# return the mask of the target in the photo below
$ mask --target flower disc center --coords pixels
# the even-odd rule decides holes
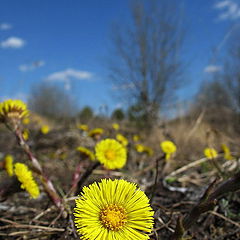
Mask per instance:
[[[113,231],[117,231],[121,229],[125,224],[127,220],[127,216],[124,208],[115,204],[110,204],[101,210],[100,215],[100,220],[105,228],[106,228]]]
[[[107,150],[104,155],[105,155],[105,157],[109,160],[114,160],[116,156],[115,152],[112,150]]]

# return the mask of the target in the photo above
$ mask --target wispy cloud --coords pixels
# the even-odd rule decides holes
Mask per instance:
[[[218,19],[221,20],[235,20],[239,18],[240,18],[240,7],[238,3],[235,2],[237,1],[231,0],[220,0],[222,1],[218,1],[214,6],[214,8],[223,11],[219,14]]]
[[[8,30],[12,28],[12,25],[8,23],[0,23],[0,30]]]
[[[135,88],[135,85],[133,83],[129,83],[129,84],[115,85],[112,86],[112,90],[124,90],[131,89]]]
[[[215,65],[209,65],[205,67],[204,70],[205,73],[214,73],[218,72],[222,70],[221,66]]]
[[[41,67],[45,65],[45,62],[41,60],[37,61],[35,61],[29,64],[23,64],[19,66],[19,70],[22,72],[26,72],[34,70]]]
[[[26,43],[23,39],[16,37],[10,37],[0,43],[1,47],[4,48],[13,48],[17,49],[18,48],[22,48]]]
[[[63,71],[55,72],[49,75],[46,79],[48,81],[50,81],[63,82],[66,90],[70,90],[71,88],[71,80],[89,80],[92,78],[93,74],[89,72],[85,71],[82,71],[69,68]]]

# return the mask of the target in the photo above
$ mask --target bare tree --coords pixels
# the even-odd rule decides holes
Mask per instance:
[[[45,83],[41,83],[41,84],[36,85],[33,87],[28,100],[28,104],[31,110],[44,116],[52,118],[64,118],[72,116],[76,111],[76,105],[71,97],[62,89],[56,85],[53,85]]]
[[[165,101],[170,99],[176,89],[180,85],[182,74],[182,63],[180,59],[183,42],[183,30],[181,26],[181,16],[176,7],[170,5],[165,1],[155,1],[134,1],[131,8],[131,15],[132,21],[129,25],[124,27],[118,26],[114,28],[113,35],[113,53],[110,65],[110,76],[114,84],[125,89],[125,92],[131,100],[130,102],[142,108],[147,121],[157,119],[159,112]]]

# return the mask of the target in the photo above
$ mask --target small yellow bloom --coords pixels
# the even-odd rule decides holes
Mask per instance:
[[[22,122],[24,125],[28,125],[30,123],[30,119],[28,118],[24,118],[22,121]]]
[[[13,156],[9,154],[5,156],[4,161],[4,166],[9,176],[13,176]]]
[[[227,160],[232,160],[233,158],[232,154],[231,156],[231,151],[230,150],[226,144],[222,144],[221,146],[224,153],[224,158]]]
[[[93,137],[97,135],[102,135],[104,131],[102,128],[94,128],[96,129],[91,129],[93,130],[89,131],[88,135],[91,137]]]
[[[24,129],[22,133],[23,138],[26,142],[29,138],[29,130],[28,129]]]
[[[118,129],[119,131],[120,127],[118,123],[113,123],[112,126],[113,129],[117,131]]]
[[[121,134],[117,134],[116,137],[116,138],[122,145],[126,147],[128,144],[128,139]]]
[[[136,184],[121,180],[102,179],[99,183],[95,182],[87,187],[84,187],[82,192],[78,199],[76,199],[76,206],[74,209],[75,223],[77,230],[81,235],[80,239],[91,240],[146,240],[150,237],[146,234],[151,232],[153,225],[153,211],[149,204],[149,200],[143,191],[137,188]]]
[[[133,137],[133,141],[136,142],[138,142],[140,140],[140,136],[138,135],[134,135]]]
[[[93,161],[94,159],[95,161],[95,156],[93,152],[88,149],[84,147],[80,147],[82,146],[76,148],[76,150],[80,152],[82,154],[83,154],[84,157],[88,157],[89,159]]]
[[[126,165],[127,156],[127,152],[125,147],[117,141],[114,139],[106,139],[101,141],[95,146],[96,158],[108,169],[118,169],[124,167],[125,163]]]
[[[217,151],[213,148],[205,148],[204,150],[204,154],[206,158],[211,159],[216,158],[218,155]]]
[[[146,153],[150,156],[152,156],[154,152],[153,151],[150,147],[145,146],[141,144],[136,144],[135,147],[136,151],[140,153]]]
[[[175,144],[171,141],[167,140],[168,141],[164,141],[160,143],[160,146],[162,150],[165,154],[165,159],[168,160],[170,159],[172,154],[176,152],[177,148]]]
[[[6,119],[19,119],[19,120],[27,116],[28,116],[28,114],[27,105],[23,102],[20,100],[14,100],[10,99],[2,102],[0,102],[0,122],[4,122],[8,120]]]
[[[32,173],[25,164],[21,163],[16,163],[14,166],[14,171],[18,179],[21,183],[21,188],[26,190],[32,198],[37,198],[39,195],[40,194],[39,189],[37,184],[33,178]]]
[[[135,148],[137,152],[142,153],[144,150],[144,145],[140,144],[137,144],[136,143]]]
[[[49,126],[47,125],[43,125],[41,128],[41,133],[43,134],[47,134],[50,130]]]
[[[145,152],[149,155],[147,156],[152,156],[154,152],[152,148],[145,146],[144,151]]]
[[[78,123],[77,128],[83,131],[88,131],[88,126],[85,124],[79,124]]]

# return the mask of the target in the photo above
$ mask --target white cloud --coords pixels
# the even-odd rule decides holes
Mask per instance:
[[[214,6],[215,9],[222,10],[218,17],[219,20],[235,20],[239,18],[240,18],[240,7],[238,3],[237,3],[233,0],[222,0],[218,2],[217,2]]]
[[[66,90],[70,90],[71,88],[71,80],[88,80],[92,78],[92,73],[86,71],[82,71],[69,68],[63,71],[55,72],[49,75],[46,79],[48,81],[53,81],[62,82],[64,83],[64,87]]]
[[[8,23],[0,23],[0,30],[8,30],[12,28],[12,25]]]
[[[2,48],[21,48],[25,45],[25,41],[23,39],[16,37],[11,37],[7,38],[4,42],[3,40],[0,44]]]
[[[23,64],[19,66],[19,70],[23,72],[26,72],[31,71],[37,68],[39,68],[45,65],[45,62],[41,60],[37,61],[35,61],[30,64]]]
[[[213,65],[209,65],[205,67],[204,70],[205,73],[215,73],[221,71],[222,67],[221,69],[221,66]]]

